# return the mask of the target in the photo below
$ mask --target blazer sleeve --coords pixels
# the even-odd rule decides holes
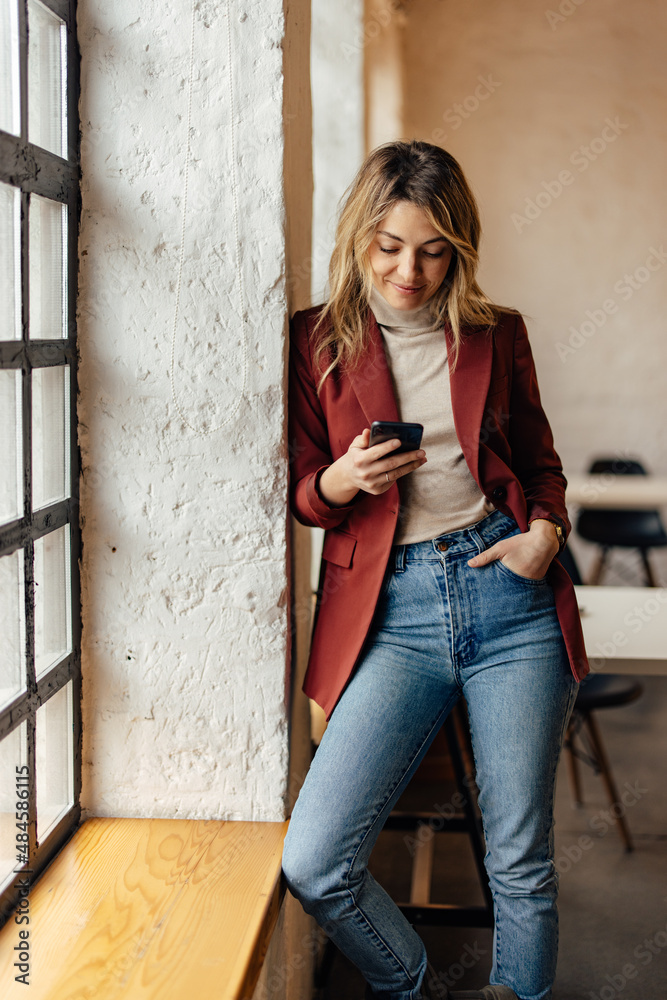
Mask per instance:
[[[516,322],[514,349],[514,368],[512,380],[509,438],[512,456],[512,467],[522,486],[527,504],[528,522],[537,518],[558,519],[567,537],[571,529],[565,502],[565,489],[567,484],[560,459],[554,448],[552,431],[541,403],[534,361],[524,321],[519,315]]]
[[[291,511],[299,522],[308,526],[328,529],[338,527],[353,509],[354,505],[332,508],[324,500],[317,489],[320,475],[332,462],[326,417],[316,390],[316,377],[313,369],[307,311],[296,312],[290,324],[290,345],[288,415],[290,500]]]

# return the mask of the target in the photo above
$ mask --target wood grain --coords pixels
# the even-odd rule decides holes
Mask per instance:
[[[30,987],[14,981],[19,929],[12,917],[0,932],[0,994],[8,1000],[15,997],[47,1000],[159,1000],[239,1000],[251,997],[281,901],[280,862],[287,823],[218,822],[189,820],[96,818],[85,822],[30,893]]]

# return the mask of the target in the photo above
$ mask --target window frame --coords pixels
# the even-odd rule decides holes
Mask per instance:
[[[27,735],[26,747],[29,770],[29,860],[27,866],[14,865],[13,876],[0,896],[0,926],[6,921],[22,896],[17,882],[25,871],[32,885],[76,829],[80,820],[82,722],[81,717],[81,627],[79,562],[81,551],[79,520],[79,457],[76,416],[77,382],[76,311],[77,290],[77,250],[80,209],[79,120],[79,52],[76,35],[76,0],[38,0],[66,24],[66,90],[67,158],[63,158],[28,141],[28,0],[18,0],[20,125],[19,136],[0,131],[0,181],[20,189],[21,340],[0,341],[0,369],[22,371],[23,516],[0,526],[0,557],[24,549],[25,665],[25,688],[0,711],[0,741],[26,721]],[[60,340],[29,340],[29,203],[32,195],[41,195],[67,206],[66,285],[67,337]],[[70,472],[69,497],[32,512],[32,474],[31,391],[32,369],[69,365],[69,434]],[[35,668],[34,613],[34,542],[68,523],[70,527],[71,651],[37,680]],[[72,729],[73,803],[40,844],[37,839],[35,726],[38,709],[71,681],[72,687],[73,725]]]

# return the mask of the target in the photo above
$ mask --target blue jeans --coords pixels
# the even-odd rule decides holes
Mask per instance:
[[[485,860],[494,902],[495,924],[491,983],[509,985],[522,1000],[549,998],[557,957],[557,874],[553,860],[553,805],[556,770],[566,725],[579,686],[571,673],[549,582],[522,578],[499,561],[474,569],[466,561],[501,539],[520,532],[514,520],[496,510],[479,523],[433,540],[394,548],[365,650],[333,713],[295,805],[284,846],[283,869],[290,890],[384,1000],[418,1000],[428,963],[423,941],[367,868],[368,858],[385,821],[459,696],[466,696],[487,852]]]

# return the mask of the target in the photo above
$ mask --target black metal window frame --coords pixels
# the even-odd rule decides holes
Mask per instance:
[[[76,424],[77,375],[76,319],[78,223],[80,214],[79,167],[79,54],[76,37],[76,0],[39,0],[66,24],[66,89],[67,159],[28,142],[28,0],[18,0],[19,53],[20,136],[0,131],[0,181],[20,189],[20,228],[21,340],[0,342],[0,369],[21,370],[22,386],[23,516],[0,527],[0,557],[24,550],[25,689],[0,711],[0,741],[26,721],[28,778],[28,865],[24,865],[32,885],[78,826],[80,818],[81,762],[81,639],[79,562],[80,550],[79,511],[79,461]],[[67,270],[66,296],[67,336],[61,340],[30,340],[29,291],[29,226],[30,198],[35,194],[66,205],[67,238],[65,266]],[[32,479],[31,386],[33,369],[69,365],[69,455],[71,479],[68,498],[32,512]],[[70,548],[69,561],[71,588],[71,651],[37,680],[35,666],[34,603],[34,545],[37,540],[65,525],[69,525]],[[37,813],[35,731],[37,710],[71,681],[72,685],[73,726],[72,730],[73,804],[41,843],[37,838]],[[0,897],[0,926],[20,901],[21,868],[17,863],[14,876]]]

